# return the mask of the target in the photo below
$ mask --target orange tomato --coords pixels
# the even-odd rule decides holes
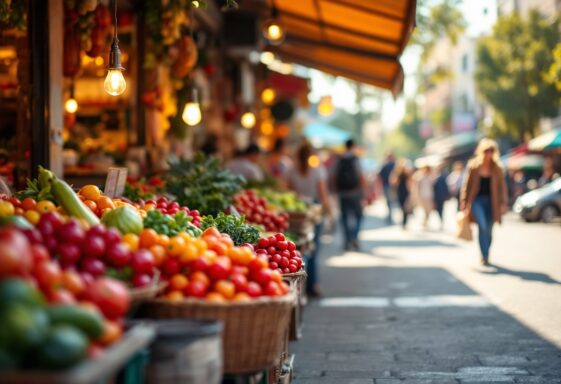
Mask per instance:
[[[219,241],[211,249],[215,251],[218,255],[225,255],[228,253],[229,247],[225,244]]]
[[[92,200],[85,200],[84,202],[87,207],[88,205],[88,207],[92,212],[96,213],[98,212],[98,208],[96,202]]]
[[[215,251],[211,250],[206,250],[200,255],[205,258],[212,263],[217,259],[217,254]]]
[[[178,302],[183,300],[184,298],[184,296],[182,292],[180,291],[171,291],[165,295],[165,298],[170,301],[174,302]]]
[[[141,231],[139,241],[139,247],[142,248],[149,248],[153,246],[153,245],[157,245],[159,240],[159,235],[154,229],[148,228],[146,228]]]
[[[115,209],[115,205],[111,198],[107,196],[100,196],[96,201],[97,204],[99,209],[103,211],[103,210],[108,209]]]
[[[157,207],[153,204],[145,204],[143,208],[145,211],[149,211],[154,209]]]
[[[130,234],[126,234],[122,237],[122,241],[128,246],[131,251],[136,251],[139,249],[139,245],[140,239],[139,241],[139,236],[135,234],[129,233]]]
[[[232,299],[232,301],[239,302],[246,302],[251,300],[251,298],[247,293],[243,292],[240,292],[236,294],[235,295]]]
[[[28,197],[24,199],[21,204],[21,208],[25,210],[26,211],[31,210],[35,210],[36,208],[37,203],[36,202],[33,198]]]
[[[279,283],[280,288],[283,295],[288,293],[290,289],[288,284],[284,282],[280,282],[282,283]]]
[[[184,249],[186,244],[184,239],[183,238],[179,236],[174,236],[176,237],[171,238],[168,245],[167,246],[167,251],[168,255],[173,256],[178,256],[182,253]]]
[[[166,258],[166,250],[162,245],[156,244],[149,248],[154,257],[155,263],[156,266],[160,266]]]
[[[210,302],[221,303],[227,302],[226,301],[225,297],[221,294],[216,292],[211,292],[206,295],[206,300]]]
[[[272,271],[271,276],[272,280],[280,284],[282,281],[282,276],[280,272],[281,271],[275,270]]]
[[[188,234],[185,232],[181,232],[177,235],[184,239],[186,243],[189,243],[193,241],[193,237],[192,237]]]
[[[95,185],[86,185],[79,190],[79,193],[87,199],[96,202],[101,196],[101,192],[99,188]]]
[[[244,266],[249,264],[249,263],[255,256],[250,248],[244,247],[233,247],[229,249],[228,254],[234,264],[240,265]]]
[[[218,280],[214,285],[214,290],[222,295],[224,298],[229,299],[233,298],[235,294],[235,285],[231,282],[227,280]]]
[[[218,238],[222,241],[220,242],[225,245],[229,248],[234,246],[234,243],[230,236],[226,234],[220,234],[222,235]]]
[[[196,246],[192,243],[187,243],[189,244],[186,244],[180,256],[180,259],[182,263],[188,263],[196,259],[199,255],[199,251]]]
[[[169,286],[170,290],[182,291],[188,284],[189,282],[187,278],[183,275],[179,274],[176,274],[172,276],[172,277],[169,281]]]
[[[24,214],[24,210],[21,208],[19,207],[15,208],[14,209],[12,205],[13,210],[13,214],[20,216]]]
[[[166,235],[160,235],[158,240],[158,244],[164,247],[165,248],[169,244],[170,238]]]
[[[106,320],[104,326],[104,330],[103,334],[99,340],[96,340],[100,343],[104,345],[108,345],[113,343],[118,340],[121,336],[123,332],[121,327],[117,323],[112,321]]]
[[[40,221],[41,215],[40,213],[34,210],[27,210],[24,215],[25,217],[31,224],[36,225]]]
[[[211,236],[218,237],[222,234],[219,231],[216,227],[210,227],[203,231],[203,232],[202,236],[204,237]]]
[[[63,287],[75,295],[81,294],[85,289],[85,284],[81,277],[75,272],[70,270],[66,270],[62,272],[61,281]]]
[[[199,238],[194,241],[194,245],[196,246],[199,251],[199,253],[202,253],[208,249],[208,245],[207,244],[204,240]]]
[[[44,213],[51,212],[55,211],[57,208],[54,203],[48,200],[42,200],[37,203],[36,208],[37,211],[42,214]]]
[[[193,281],[197,281],[203,283],[207,288],[210,284],[210,280],[209,278],[204,272],[200,271],[197,271],[193,273],[192,273],[190,277],[190,280]]]

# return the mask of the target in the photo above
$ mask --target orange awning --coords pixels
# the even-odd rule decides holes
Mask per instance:
[[[284,60],[316,68],[328,73],[391,90],[395,94],[399,93],[403,86],[403,72],[399,59],[412,31],[415,21],[416,0],[267,0],[269,8],[274,5],[277,9],[282,23],[286,26],[287,35],[284,43],[272,49]]]

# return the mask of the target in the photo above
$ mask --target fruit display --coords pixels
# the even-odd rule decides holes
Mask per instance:
[[[159,211],[164,214],[173,215],[177,214],[181,211],[185,212],[191,219],[191,223],[197,227],[200,227],[201,220],[199,211],[195,209],[191,210],[186,206],[181,206],[177,201],[171,201],[163,196],[156,200],[150,199],[143,201],[142,200],[138,202],[140,208],[146,211],[149,211],[155,209]]]
[[[267,202],[265,198],[261,197],[255,190],[245,190],[233,198],[234,207],[244,216],[248,222],[261,225],[268,231],[273,232],[280,232],[285,231],[288,227],[288,214],[284,212],[280,213],[274,212]]]
[[[182,232],[184,232],[194,237],[198,237],[202,231],[198,227],[192,224],[193,218],[184,211],[177,212],[173,215],[165,214],[158,210],[152,210],[147,213],[147,216],[144,220],[144,227],[154,229],[157,233],[171,236],[175,236]]]
[[[267,257],[269,262],[269,267],[274,270],[278,270],[284,274],[299,272],[303,267],[303,261],[301,253],[297,249],[296,245],[291,241],[287,241],[286,237],[281,233],[276,234],[259,240],[255,248],[257,255],[263,255]]]
[[[215,215],[226,210],[231,203],[232,197],[240,191],[244,182],[244,179],[226,170],[222,170],[218,159],[214,158],[208,158],[201,154],[197,154],[192,161],[180,160],[170,163],[170,167],[165,179],[167,192],[175,196],[178,203],[189,207],[196,207],[203,215]]]
[[[259,239],[259,231],[253,226],[246,223],[244,218],[231,215],[227,215],[223,213],[220,213],[215,217],[209,215],[204,218],[201,224],[201,229],[204,230],[211,227],[216,227],[221,233],[228,234],[232,239],[235,245],[239,246],[245,244],[255,244]]]
[[[139,234],[143,228],[143,220],[138,211],[133,206],[125,205],[114,209],[111,209],[104,213],[101,220],[102,223],[109,227],[115,228],[123,234]]]
[[[28,369],[57,370],[72,367],[94,354],[102,353],[102,348],[119,340],[122,334],[123,319],[129,308],[130,302],[129,291],[123,283],[107,277],[97,277],[91,274],[79,272],[73,268],[61,268],[59,260],[52,258],[42,239],[56,239],[58,235],[52,225],[66,226],[68,237],[75,241],[78,233],[76,229],[77,221],[62,222],[56,213],[50,212],[42,216],[37,229],[23,229],[12,226],[0,228],[0,324],[0,369]],[[43,233],[53,231],[47,238]]]
[[[154,176],[147,180],[143,179],[138,180],[128,179],[124,190],[123,196],[129,200],[135,202],[142,200],[154,199],[159,194],[162,192],[165,185],[164,181],[158,176]]]
[[[306,211],[308,209],[308,205],[302,200],[293,192],[289,191],[283,192],[274,190],[272,189],[265,188],[261,189],[258,189],[258,194],[266,199],[269,204],[278,210],[285,212],[297,212],[301,213]]]
[[[263,296],[281,296],[288,293],[288,286],[283,282],[280,272],[269,268],[267,257],[256,255],[250,243],[240,247],[235,246],[231,238],[214,227],[210,227],[204,231],[201,237],[197,239],[183,236],[180,242],[176,237],[169,240],[167,257],[161,267],[165,277],[168,281],[167,291],[163,297],[172,301],[180,301],[187,297],[200,298],[213,302],[244,301]]]

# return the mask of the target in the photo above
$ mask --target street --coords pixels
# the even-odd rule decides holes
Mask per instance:
[[[368,210],[368,216],[361,235],[362,252],[342,252],[339,235],[325,236],[320,275],[324,298],[310,303],[304,313],[303,339],[290,347],[296,355],[296,384],[333,383],[363,384],[480,383],[561,383],[561,225],[526,224],[510,213],[501,227],[497,225],[491,256],[492,267],[479,267],[479,254],[476,241],[468,243],[454,238],[454,212],[452,204],[447,207],[448,218],[444,230],[440,232],[436,213],[431,222],[432,231],[422,231],[418,214],[413,220],[408,231],[403,231],[400,226],[384,226],[384,208],[379,204]],[[400,219],[397,212],[393,220]]]

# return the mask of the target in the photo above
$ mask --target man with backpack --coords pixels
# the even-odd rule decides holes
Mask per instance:
[[[334,184],[335,191],[339,198],[341,215],[341,220],[343,228],[344,242],[344,250],[359,250],[358,236],[363,215],[363,206],[364,192],[366,183],[360,165],[359,159],[354,153],[354,141],[350,138],[346,143],[346,152],[341,155],[335,165],[334,170]]]

